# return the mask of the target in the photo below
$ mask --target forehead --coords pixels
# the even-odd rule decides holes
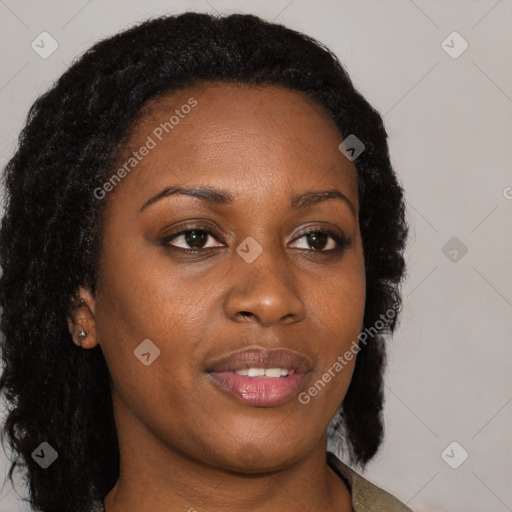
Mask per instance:
[[[343,137],[326,111],[304,94],[277,86],[253,86],[229,83],[206,83],[161,96],[147,103],[132,131],[122,160],[127,161],[131,154],[146,145],[151,147],[125,180],[134,193],[145,189],[153,191],[170,183],[213,184],[232,190],[235,196],[252,189],[277,191],[291,188],[296,184],[311,188],[320,181],[323,187],[340,185],[357,201],[357,179],[354,165],[337,149]]]

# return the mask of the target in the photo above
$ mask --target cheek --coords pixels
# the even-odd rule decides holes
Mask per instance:
[[[312,309],[313,317],[318,318],[318,329],[322,330],[333,342],[325,346],[326,351],[332,353],[341,350],[355,338],[356,342],[362,326],[366,296],[366,285],[364,263],[361,251],[357,245],[355,250],[346,253],[345,258],[336,273],[327,274],[322,278],[315,279],[309,294],[308,307]]]
[[[159,266],[145,262],[119,258],[115,265],[104,264],[104,275],[107,276],[98,288],[96,314],[98,338],[114,385],[114,397],[142,423],[149,424],[160,433],[171,432],[174,439],[181,439],[188,430],[187,423],[197,410],[197,396],[192,395],[195,384],[189,363],[193,358],[194,343],[190,341],[202,338],[192,334],[197,325],[190,313],[192,290],[173,280],[171,273],[157,271]],[[204,409],[209,404],[201,404]]]
[[[328,282],[316,281],[315,292],[311,291],[307,307],[311,308],[311,316],[316,325],[315,329],[317,333],[315,348],[318,354],[317,365],[312,374],[310,382],[305,391],[299,398],[300,403],[311,408],[320,416],[330,419],[338,409],[345,395],[351,380],[358,351],[358,337],[361,332],[364,314],[366,294],[366,285],[363,259],[354,250],[354,254],[348,256],[336,277],[331,275]]]
[[[190,290],[179,283],[173,273],[166,271],[150,252],[144,253],[128,245],[128,236],[117,243],[110,242],[105,245],[102,260],[103,276],[97,287],[96,302],[96,322],[98,339],[116,388],[120,391],[137,395],[137,385],[154,391],[164,380],[173,376],[179,377],[181,365],[172,364],[173,361],[186,361],[188,357],[187,332],[190,327],[187,311],[191,304]],[[168,361],[170,356],[168,348],[172,344],[172,361]],[[172,372],[166,377],[166,368],[172,368]],[[167,382],[165,388],[170,389]]]
[[[136,242],[125,233],[121,235],[113,230],[104,247],[102,259],[103,277],[97,288],[96,317],[98,338],[116,389],[134,411],[139,411],[140,417],[158,414],[158,422],[173,419],[167,416],[167,410],[181,411],[182,417],[186,417],[187,410],[192,410],[197,398],[190,395],[197,384],[194,380],[194,361],[208,325],[204,320],[210,295],[204,292],[218,285],[219,275],[205,276],[205,279],[189,279],[178,266],[172,269],[164,251]]]
[[[105,244],[102,257],[103,277],[99,286],[99,305],[105,319],[101,327],[105,329],[106,339],[110,341],[113,337],[123,335],[131,337],[134,342],[153,337],[161,340],[178,328],[187,317],[187,309],[193,305],[194,293],[190,289],[189,283],[183,283],[178,272],[171,271],[168,260],[162,256],[162,248],[156,248],[141,239],[140,235],[134,237],[114,225],[110,230],[110,239]]]

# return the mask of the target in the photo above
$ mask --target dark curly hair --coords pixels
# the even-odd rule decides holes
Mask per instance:
[[[402,189],[391,165],[383,120],[355,88],[336,56],[315,39],[252,15],[215,16],[190,12],[150,19],[99,42],[83,54],[30,109],[16,152],[4,170],[6,206],[1,226],[0,264],[3,270],[0,286],[3,373],[0,382],[7,409],[3,430],[16,457],[7,476],[13,481],[13,471],[20,465],[30,493],[29,503],[45,512],[75,511],[84,501],[104,498],[119,478],[119,449],[111,399],[111,378],[100,347],[84,351],[72,343],[65,316],[79,285],[87,286],[94,292],[98,274],[104,209],[108,201],[97,200],[93,192],[110,177],[123,144],[149,99],[201,83],[215,81],[260,85],[274,84],[305,93],[327,111],[343,137],[354,134],[365,144],[365,150],[354,162],[357,172],[360,210],[359,219],[363,245],[367,288],[363,328],[374,326],[386,311],[401,303],[400,285],[405,273],[403,253],[408,230]],[[385,364],[385,333],[379,332],[361,347],[346,397],[330,427],[334,435],[344,443],[351,463],[364,466],[377,452],[383,437],[383,371]],[[30,456],[43,440],[56,449],[59,463],[43,470]],[[387,333],[393,333],[399,313],[387,322]]]

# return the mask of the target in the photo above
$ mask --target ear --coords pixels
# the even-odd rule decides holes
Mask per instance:
[[[91,292],[84,287],[79,286],[78,290],[70,305],[67,317],[68,328],[74,343],[78,346],[88,349],[95,347],[98,343],[96,335],[96,328],[94,316],[95,310],[95,300]]]

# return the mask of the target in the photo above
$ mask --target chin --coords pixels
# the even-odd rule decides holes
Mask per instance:
[[[280,450],[276,450],[275,446],[260,447],[254,443],[249,442],[245,442],[240,448],[235,450],[229,458],[226,458],[226,452],[223,452],[222,456],[215,456],[214,461],[215,465],[225,470],[238,473],[251,474],[258,474],[278,471],[291,465],[298,454],[294,452]]]

